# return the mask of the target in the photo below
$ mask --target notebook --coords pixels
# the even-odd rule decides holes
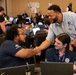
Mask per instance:
[[[0,75],[27,75],[26,72],[26,67],[28,66],[24,65],[22,66],[18,66],[14,67],[4,68],[0,69]],[[31,75],[34,75],[34,64],[30,64],[32,65],[28,65],[31,71],[31,73],[30,71]]]
[[[40,63],[41,69],[41,75],[73,75],[73,63],[69,63],[55,62],[42,62]]]
[[[35,35],[37,31],[41,30],[39,29],[41,28],[37,27],[32,29],[34,34]]]

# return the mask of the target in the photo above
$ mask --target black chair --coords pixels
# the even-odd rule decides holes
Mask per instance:
[[[1,34],[0,37],[0,47],[2,43],[6,40],[4,35]]]
[[[34,39],[34,45],[35,47],[40,45],[46,38],[47,34],[44,30],[39,30],[41,31],[37,31]]]
[[[46,39],[47,33],[45,31],[41,30],[39,31],[37,31],[34,39],[34,47],[38,46]],[[39,63],[41,62],[39,61],[45,61],[45,54],[46,50],[44,50],[41,52],[41,56],[35,56],[36,62]]]

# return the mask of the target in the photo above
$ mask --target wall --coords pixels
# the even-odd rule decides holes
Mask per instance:
[[[4,11],[7,15],[12,16],[12,4],[11,0],[0,0],[0,7],[1,5],[4,9]]]
[[[22,14],[25,9],[29,16],[30,15],[35,15],[33,14],[32,14],[30,10],[28,8],[28,4],[27,6],[28,2],[39,2],[40,4],[40,8],[37,9],[37,11],[42,11],[43,14],[47,14],[48,3],[51,2],[53,4],[58,4],[61,8],[63,12],[66,10],[67,5],[71,2],[73,3],[73,11],[75,11],[76,9],[76,5],[75,0],[12,0],[13,10],[13,15],[16,16],[18,14]]]
[[[2,6],[5,10],[5,14],[6,12],[5,0],[0,0],[0,6]]]
[[[6,2],[7,6],[7,15],[12,16],[13,16],[12,13],[12,0],[6,0],[7,4]]]
[[[9,14],[13,16],[17,16],[17,14],[22,14],[25,9],[27,13],[29,16],[33,15],[35,15],[31,13],[31,11],[28,9],[28,2],[39,2],[40,3],[40,8],[37,9],[38,13],[39,11],[42,11],[42,13],[45,15],[45,14],[47,14],[48,3],[50,2],[50,3],[59,5],[61,8],[62,9],[62,12],[65,12],[66,11],[66,8],[69,3],[72,2],[73,5],[73,11],[76,11],[76,0],[12,0],[10,1],[10,0],[7,0],[7,3],[8,5],[7,5],[8,8],[7,9],[9,9],[7,12]],[[11,1],[12,1],[12,2]],[[9,3],[9,4],[8,4]],[[11,10],[12,9],[12,10]]]

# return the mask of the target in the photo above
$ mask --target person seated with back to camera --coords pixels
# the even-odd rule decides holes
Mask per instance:
[[[43,21],[41,19],[38,23],[38,25],[43,25]]]
[[[76,60],[76,53],[72,51],[69,50],[69,45],[71,40],[69,35],[65,33],[60,33],[62,34],[57,35],[55,39],[54,48],[51,48],[47,49],[45,57],[45,61],[48,62],[46,61],[51,62],[64,62],[68,63],[73,62],[73,64]],[[73,69],[74,67],[74,71],[76,71],[76,67],[74,64]],[[75,64],[76,64],[76,63],[75,62]]]
[[[28,15],[24,9],[22,16],[23,19],[27,19],[25,18],[29,16]]]
[[[22,21],[23,20],[22,15],[17,15],[18,18],[16,24],[22,24],[21,20]]]
[[[6,31],[6,38],[7,40],[3,42],[0,48],[0,68],[11,67],[23,65],[25,65],[27,61],[27,58],[34,56],[36,53],[41,52],[38,50],[30,49],[22,46],[23,43],[26,42],[25,38],[26,40],[26,36],[22,28],[17,26],[16,24],[15,26],[13,25],[10,29]]]
[[[48,33],[49,28],[51,23],[49,19],[50,18],[46,18],[44,21],[44,23],[46,27],[47,28],[43,30]]]

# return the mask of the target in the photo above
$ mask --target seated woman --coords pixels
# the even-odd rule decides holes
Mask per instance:
[[[73,64],[76,60],[76,53],[73,52],[69,50],[70,39],[69,35],[65,33],[63,33],[59,34],[57,37],[56,35],[54,46],[56,47],[48,49],[46,52],[46,57],[45,55],[46,61],[53,62],[67,62],[65,63],[73,62]],[[74,64],[74,71],[76,71],[76,67]]]

